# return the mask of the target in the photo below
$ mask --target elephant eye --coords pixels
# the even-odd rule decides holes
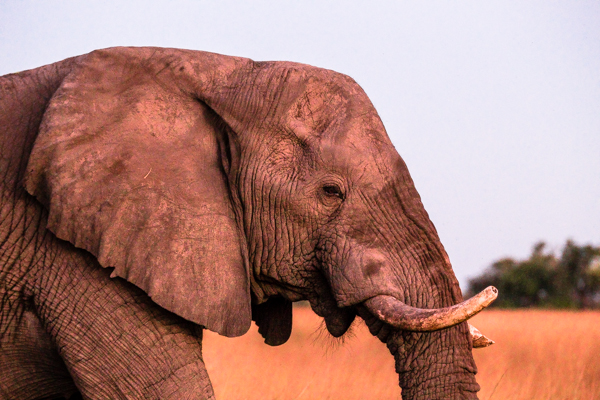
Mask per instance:
[[[322,188],[322,189],[326,196],[331,197],[338,197],[338,198],[343,200],[344,199],[344,195],[340,188],[337,184],[325,184]]]

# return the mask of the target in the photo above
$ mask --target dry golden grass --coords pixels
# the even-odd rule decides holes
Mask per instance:
[[[388,399],[400,397],[400,390],[397,384],[397,375],[394,371],[393,359],[385,345],[370,335],[363,322],[352,328],[353,333],[343,343],[332,338],[321,324],[321,320],[308,308],[295,308],[293,330],[289,342],[275,348],[265,345],[254,324],[250,332],[240,338],[228,339],[209,332],[206,333],[203,347],[206,365],[218,399],[278,399],[282,400],[333,399]],[[367,390],[372,393],[365,397]]]
[[[288,343],[278,347],[271,347],[264,344],[254,325],[249,333],[240,338],[230,339],[206,332],[204,344],[205,361],[218,399],[261,399],[298,400],[317,399],[399,399],[400,393],[392,357],[384,345],[369,334],[364,322],[354,324],[351,337],[346,338],[344,343],[331,339],[321,325],[321,321],[308,308],[294,308],[294,331]],[[472,319],[473,324],[497,342],[493,347],[473,351],[479,370],[477,378],[482,388],[479,397],[484,400],[519,399],[600,399],[600,312],[522,311],[486,311]]]
[[[519,311],[486,311],[473,318],[473,324],[495,340],[496,344],[488,348],[473,351],[479,371],[477,378],[482,387],[480,399],[528,399],[542,399],[587,400],[600,399],[600,312],[580,312],[533,310],[521,310]]]

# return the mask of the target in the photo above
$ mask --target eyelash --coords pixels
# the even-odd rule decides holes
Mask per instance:
[[[344,195],[342,191],[338,185],[336,184],[325,184],[327,185],[323,185],[322,189],[325,195],[329,197],[337,197],[342,200],[344,200]]]

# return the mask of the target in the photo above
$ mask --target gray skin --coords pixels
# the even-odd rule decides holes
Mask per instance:
[[[404,399],[474,399],[479,389],[467,323],[433,332],[407,332],[391,328],[371,314],[361,303],[377,295],[390,295],[413,307],[444,308],[463,300],[447,256],[403,162],[390,141],[375,110],[364,92],[350,77],[331,71],[289,62],[262,62],[201,52],[152,48],[115,48],[95,52],[44,67],[0,78],[0,164],[2,201],[0,211],[0,398],[33,399],[80,394],[85,398],[201,399],[214,397],[201,355],[203,327],[231,337],[246,333],[253,318],[268,345],[284,344],[291,332],[291,301],[308,300],[334,337],[342,336],[358,314],[393,353]]]

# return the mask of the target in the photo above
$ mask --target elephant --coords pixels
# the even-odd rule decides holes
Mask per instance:
[[[395,360],[403,399],[475,399],[479,389],[472,349],[492,343],[466,321],[493,301],[498,291],[492,287],[465,301],[448,257],[404,163],[391,142],[372,103],[357,82],[338,72],[292,62],[256,62],[250,59],[198,51],[144,47],[116,47],[102,50],[0,78],[1,207],[0,212],[0,397],[8,399],[75,398],[212,399],[214,395],[201,354],[204,328],[232,338],[246,333],[254,320],[267,345],[281,345],[291,336],[293,302],[306,300],[334,338],[342,336],[357,316],[365,321],[371,333],[386,344]]]

